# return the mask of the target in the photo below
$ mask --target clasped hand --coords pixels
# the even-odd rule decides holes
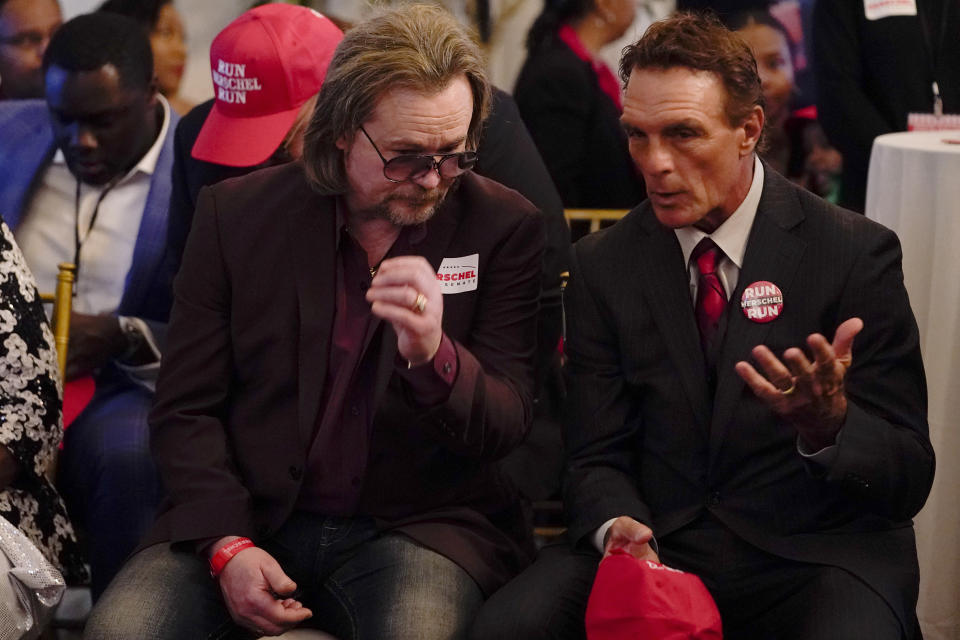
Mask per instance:
[[[435,273],[428,261],[420,256],[403,256],[384,260],[379,267],[366,296],[373,314],[391,323],[397,335],[399,355],[413,365],[423,364],[431,360],[439,348],[442,338],[443,297]],[[423,310],[417,309],[418,296],[422,296]]]
[[[126,346],[126,342],[116,316],[108,314],[87,314],[72,312],[70,322],[70,334],[66,380],[72,380],[100,369],[112,359],[122,354]]]
[[[650,544],[654,534],[651,529],[629,516],[619,516],[609,527],[604,538],[604,558],[608,557],[614,549],[624,550],[636,558],[660,563],[658,556]]]
[[[852,362],[852,342],[864,326],[860,318],[850,318],[837,327],[832,344],[821,334],[811,334],[806,341],[814,357],[814,363],[810,361],[801,349],[795,347],[785,350],[782,362],[766,346],[758,345],[750,353],[764,373],[759,373],[749,362],[741,361],[735,365],[735,370],[759,398],[786,421],[795,427],[804,443],[814,451],[833,445],[846,417],[847,401],[844,389],[845,374]]]

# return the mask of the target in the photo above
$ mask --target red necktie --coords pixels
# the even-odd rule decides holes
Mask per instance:
[[[717,265],[723,253],[715,243],[709,238],[702,238],[690,256],[696,262],[699,273],[695,310],[695,314],[701,337],[701,343],[705,353],[709,353],[723,313],[727,302],[725,293],[717,271]]]

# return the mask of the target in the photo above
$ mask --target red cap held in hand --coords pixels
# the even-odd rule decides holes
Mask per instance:
[[[632,638],[666,640],[722,640],[720,615],[711,596],[698,577],[651,561],[637,559],[623,550],[614,550],[611,555],[601,561],[588,602],[585,622],[588,640],[623,640]]]

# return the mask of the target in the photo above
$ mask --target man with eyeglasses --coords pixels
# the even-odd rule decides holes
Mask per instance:
[[[44,98],[42,64],[43,56],[51,37],[62,21],[61,11],[57,0],[0,0],[0,100]]]
[[[515,192],[471,172],[490,94],[481,51],[452,17],[436,6],[404,6],[352,29],[336,48],[305,137],[304,159],[204,188],[176,282],[168,343],[151,420],[153,448],[169,495],[153,530],[104,595],[84,629],[86,638],[185,638],[246,631],[273,636],[302,623],[347,638],[462,638],[484,599],[528,563],[533,550],[516,492],[497,471],[495,461],[520,442],[529,428],[544,228],[537,210]],[[257,84],[249,69],[225,61],[222,72],[252,92]]]

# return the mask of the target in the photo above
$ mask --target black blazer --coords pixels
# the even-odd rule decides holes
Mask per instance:
[[[177,543],[232,534],[264,539],[277,531],[294,509],[324,389],[333,324],[336,250],[335,199],[312,192],[297,162],[221,182],[201,192],[197,212],[176,283],[169,338],[151,416],[151,444],[169,496],[145,544],[166,541]],[[544,233],[541,215],[524,198],[492,181],[467,173],[426,227],[427,237],[415,247],[436,269],[443,258],[479,254],[478,289],[444,296],[443,330],[457,346],[459,370],[448,400],[434,407],[418,407],[398,374],[397,337],[388,323],[377,321],[368,356],[376,358],[371,445],[359,509],[386,529],[396,529],[457,562],[489,594],[527,564],[533,549],[515,490],[492,463],[517,445],[529,429],[532,409],[532,368]]]
[[[567,208],[632,208],[643,199],[645,192],[642,178],[635,168],[628,151],[627,139],[619,121],[620,113],[615,104],[599,87],[596,74],[589,63],[579,59],[567,45],[554,36],[530,52],[517,80],[514,96],[524,121]]]
[[[895,234],[882,226],[816,198],[767,168],[763,191],[736,288],[727,309],[727,327],[718,358],[716,391],[711,397],[681,249],[673,231],[659,224],[646,201],[611,228],[588,236],[574,246],[568,303],[569,407],[566,433],[569,461],[565,485],[566,506],[572,538],[580,540],[610,518],[626,514],[650,526],[663,549],[671,534],[708,511],[748,543],[781,557],[841,567],[860,577],[885,597],[904,623],[913,620],[918,588],[917,558],[911,519],[923,505],[933,480],[934,460],[926,418],[926,390],[916,326],[902,281],[900,246]],[[798,454],[796,430],[780,421],[735,374],[734,363],[749,358],[752,347],[764,343],[777,355],[817,331],[832,339],[838,324],[854,315],[863,319],[865,328],[856,339],[846,385],[850,405],[836,461],[824,471]],[[744,288],[761,279],[779,285],[785,299],[781,316],[766,325],[748,321],[738,305]]]
[[[841,204],[863,212],[870,155],[874,138],[886,133],[906,130],[908,113],[933,111],[932,81],[937,78],[946,113],[960,113],[960,6],[956,0],[916,0],[918,16],[893,16],[875,20],[866,20],[863,0],[817,0],[813,15],[813,60],[817,85],[819,119],[830,141],[844,156]],[[924,37],[924,19],[929,27],[930,40]]]

